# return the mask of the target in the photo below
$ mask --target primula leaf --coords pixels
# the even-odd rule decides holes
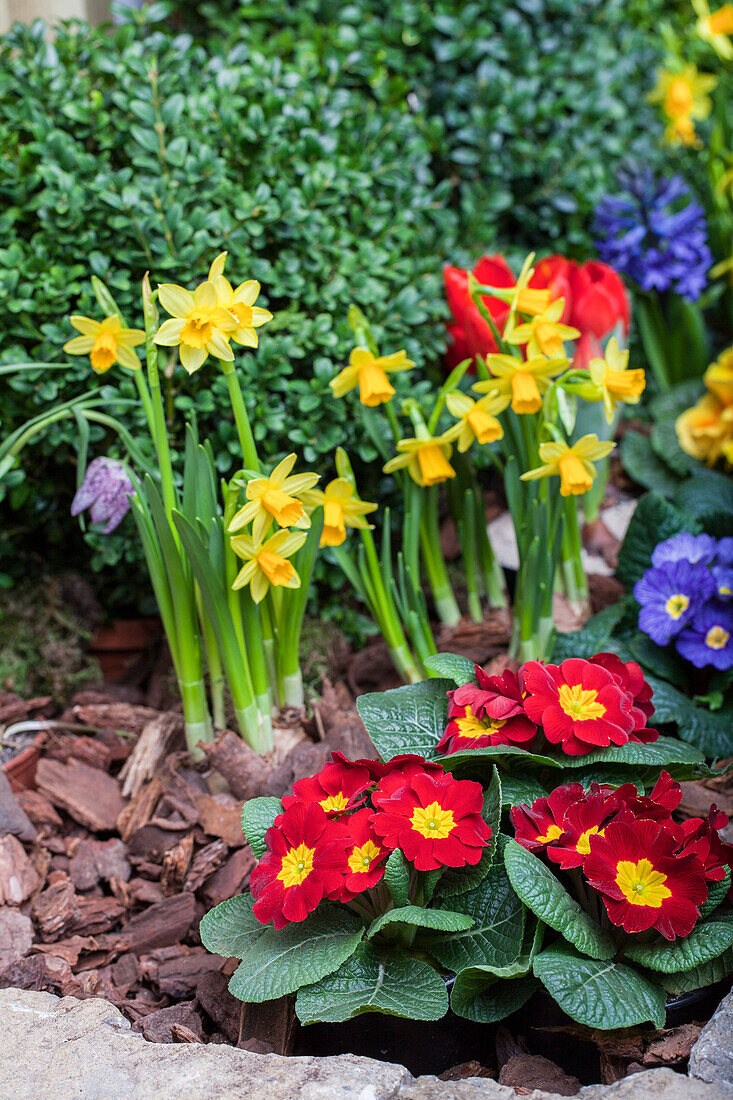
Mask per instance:
[[[653,700],[655,707],[654,721],[659,723],[672,722],[677,724],[679,736],[699,748],[704,755],[713,758],[724,758],[733,754],[733,703],[729,702],[717,711],[711,711],[706,707],[698,704],[670,684],[651,676],[647,676],[647,681],[653,689]]]
[[[492,831],[490,843],[486,847],[478,864],[461,868],[446,867],[440,879],[438,892],[443,897],[454,896],[475,888],[485,877],[492,863],[498,841],[502,807],[502,785],[498,770],[494,765],[492,779],[484,795],[482,815]]]
[[[657,544],[683,531],[699,534],[701,525],[655,493],[647,493],[640,499],[631,521],[619,554],[616,575],[629,591],[651,565],[652,552]]]
[[[458,686],[474,681],[476,677],[475,668],[475,663],[460,655],[447,653],[431,654],[422,661],[425,668],[441,677],[452,680]]]
[[[497,745],[465,750],[438,757],[438,761],[446,771],[471,773],[482,767],[489,771],[495,762],[501,763],[503,759],[508,759],[510,763],[522,766],[545,766],[559,768],[564,766],[564,761],[548,754],[544,755],[526,751],[515,745]]]
[[[620,457],[624,469],[636,483],[667,498],[673,497],[680,482],[679,478],[662,457],[655,451],[649,438],[634,430],[630,430],[625,434],[620,447]]]
[[[587,954],[598,959],[611,959],[616,951],[613,940],[580,906],[568,893],[550,869],[538,858],[515,841],[507,840],[504,859],[511,884],[520,898],[541,920],[560,933],[571,943]]]
[[[367,932],[367,939],[371,939],[381,931],[384,927],[393,923],[400,923],[423,928],[449,932],[460,931],[471,927],[474,922],[472,918],[463,913],[441,909],[426,909],[419,906],[407,906],[387,911],[373,921]]]
[[[259,922],[252,913],[254,900],[249,893],[235,897],[223,902],[207,913],[202,919],[200,925],[200,934],[202,942],[209,951],[227,958],[243,958],[258,938],[267,931],[267,926]]]
[[[445,983],[431,965],[398,951],[361,942],[352,956],[345,961],[338,970],[314,984],[300,989],[296,1001],[296,1013],[302,1024],[319,1022],[338,1023],[360,1014],[372,1012],[423,1020],[437,1020],[446,1014],[448,999]]]
[[[534,959],[533,971],[563,1011],[574,1020],[589,1027],[609,1030],[634,1026],[649,1021],[657,1028],[665,1027],[665,991],[629,967],[610,961],[601,961],[584,957],[566,944],[544,951]]]
[[[700,910],[700,914],[702,919],[706,918],[717,909],[725,899],[731,886],[731,870],[727,867],[725,876],[720,882],[708,882],[708,897]]]
[[[265,835],[268,829],[272,826],[275,819],[282,811],[282,804],[280,799],[272,797],[257,797],[244,803],[242,811],[242,827],[248,842],[256,858],[260,859],[265,854]]]
[[[660,973],[656,976],[663,988],[672,996],[676,996],[715,984],[733,973],[733,948],[730,948],[721,955],[688,971],[671,974]]]
[[[234,996],[246,1002],[260,1002],[280,997],[293,992],[302,986],[312,984],[336,970],[353,953],[363,936],[363,925],[357,916],[342,906],[324,904],[302,922],[289,924],[279,932],[269,927],[263,935],[256,939],[230,980],[229,989]]]
[[[627,600],[621,599],[589,619],[580,631],[565,633],[560,632],[556,636],[552,654],[552,662],[557,663],[571,657],[578,657],[587,659],[608,648],[608,642],[616,626],[621,620],[627,609]]]
[[[635,766],[664,767],[673,764],[696,764],[704,760],[703,752],[694,746],[670,737],[659,737],[656,741],[646,744],[630,741],[623,745],[596,750],[583,756],[564,756],[563,765],[567,768],[576,768],[599,764],[623,764]]]
[[[480,968],[467,968],[460,972],[456,978],[451,995],[451,1009],[456,1015],[478,1023],[490,1023],[502,1020],[520,1008],[538,988],[538,980],[531,976],[525,976],[510,980],[502,980],[481,972]]]
[[[650,970],[672,973],[687,971],[704,964],[719,956],[733,946],[733,923],[719,920],[709,920],[698,924],[688,936],[669,942],[659,940],[653,943],[633,946],[625,948],[625,956]]]
[[[502,779],[502,801],[504,806],[513,806],[521,803],[531,805],[536,799],[547,796],[547,792],[538,780],[532,778],[504,775]]]
[[[682,482],[675,498],[676,503],[689,515],[702,522],[708,532],[721,536],[730,533],[730,522],[733,511],[733,482],[729,476],[712,470],[702,469],[693,476]]]
[[[436,746],[443,735],[447,724],[447,691],[454,688],[453,682],[445,679],[432,679],[383,692],[364,694],[357,699],[357,710],[381,758],[386,761],[397,755],[410,753],[433,759],[436,755]]]
[[[401,907],[407,905],[409,893],[410,873],[409,866],[401,850],[397,848],[391,853],[386,862],[385,867],[384,883],[391,892],[395,906]]]
[[[511,965],[517,958],[521,949],[524,929],[524,908],[509,882],[502,863],[496,861],[478,887],[468,892],[450,898],[447,904],[451,911],[459,911],[473,918],[473,925],[467,930],[425,941],[431,954],[448,969],[458,972],[466,966],[484,965],[503,967]]]

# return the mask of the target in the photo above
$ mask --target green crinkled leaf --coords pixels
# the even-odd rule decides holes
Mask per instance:
[[[716,958],[689,971],[667,975],[662,972],[655,976],[668,994],[676,996],[715,984],[733,973],[733,947]]]
[[[616,952],[614,941],[580,906],[569,894],[549,868],[538,858],[513,840],[507,840],[504,857],[510,881],[517,894],[539,919],[557,931],[583,952],[597,959],[610,959]]]
[[[492,831],[490,843],[485,849],[478,864],[461,868],[446,867],[440,879],[438,893],[443,897],[455,896],[475,888],[485,877],[493,861],[499,833],[502,808],[502,785],[498,770],[494,765],[492,779],[484,795],[482,815]]]
[[[267,931],[267,927],[258,921],[252,913],[254,900],[249,893],[235,897],[223,902],[207,913],[202,919],[200,925],[200,934],[202,942],[209,951],[227,958],[243,958],[257,939]]]
[[[367,932],[367,939],[373,939],[384,927],[394,923],[400,923],[433,930],[454,932],[469,928],[474,922],[472,918],[461,912],[439,909],[426,909],[419,906],[408,905],[401,908],[389,910],[381,915],[373,921]]]
[[[654,721],[658,723],[676,723],[680,737],[697,747],[706,756],[712,758],[724,758],[733,754],[733,702],[728,702],[718,711],[710,711],[707,707],[698,704],[670,684],[653,676],[647,676],[647,681],[653,689],[653,702],[655,706]]]
[[[656,396],[649,403],[650,412],[655,422],[666,420],[674,420],[684,411],[696,404],[704,390],[701,378],[688,380],[673,387],[670,391]]]
[[[688,971],[704,964],[721,955],[733,946],[733,922],[710,920],[698,924],[688,936],[671,942],[659,940],[655,943],[631,946],[625,949],[625,956],[648,969],[670,973]]]
[[[498,745],[460,751],[436,758],[446,771],[454,772],[476,770],[482,766],[489,768],[496,762],[501,763],[504,758],[513,764],[552,767],[559,767],[563,766],[557,757],[529,752],[514,745]]]
[[[652,428],[650,439],[655,455],[675,474],[682,479],[699,468],[700,463],[681,449],[674,425],[674,418],[656,420]]]
[[[479,968],[467,968],[457,975],[451,995],[451,1009],[457,1015],[478,1023],[492,1023],[503,1019],[515,1012],[525,1003],[538,987],[538,982],[533,976],[525,976],[510,980],[503,980],[481,973]]]
[[[357,710],[381,758],[386,761],[397,755],[411,752],[432,760],[436,755],[436,746],[443,735],[447,724],[447,691],[455,688],[453,682],[445,679],[432,679],[379,693],[368,693],[357,698]]]
[[[461,686],[476,680],[475,663],[460,655],[447,653],[438,653],[426,657],[423,661],[423,665],[427,670],[435,673],[439,676],[453,681],[455,685]]]
[[[721,534],[730,533],[733,513],[733,479],[726,475],[713,470],[701,469],[680,484],[675,500],[679,507],[688,515],[700,521],[708,527],[711,522],[721,521],[722,526]]]
[[[660,736],[656,741],[646,744],[630,741],[623,745],[596,750],[584,756],[563,757],[564,767],[573,769],[598,764],[623,764],[636,766],[663,767],[673,764],[695,764],[701,762],[704,757],[703,753],[693,745],[687,744],[674,738]]]
[[[364,934],[363,925],[357,916],[342,906],[324,904],[302,922],[290,924],[278,931],[268,928],[263,935],[257,938],[229,982],[229,990],[237,998],[246,1002],[260,1002],[276,998],[293,992],[302,986],[314,983],[336,970],[354,951]]]
[[[502,800],[504,806],[512,806],[520,803],[530,804],[538,798],[547,796],[547,792],[540,782],[532,778],[520,777],[512,775],[504,775],[502,779]]]
[[[719,907],[725,899],[730,889],[731,881],[731,870],[727,867],[725,876],[720,882],[708,882],[708,897],[700,910],[701,919],[705,919]]]
[[[282,804],[280,799],[272,797],[257,797],[244,803],[242,811],[242,827],[249,845],[257,859],[261,858],[266,851],[264,838],[268,829],[272,826],[275,819],[282,811]]]
[[[533,971],[563,1011],[574,1020],[589,1027],[607,1030],[630,1027],[649,1021],[657,1028],[665,1027],[665,991],[629,967],[613,962],[586,958],[568,946],[564,945],[545,950],[533,960]]]
[[[317,983],[300,989],[296,1001],[296,1013],[302,1024],[319,1022],[338,1023],[360,1014],[373,1012],[424,1020],[439,1020],[448,1010],[448,998],[445,983],[432,966],[400,951],[383,948],[362,942],[340,968]]]
[[[673,497],[680,480],[675,472],[655,450],[650,439],[637,431],[631,430],[625,434],[620,446],[620,458],[625,471],[638,484],[642,485],[645,489],[656,492],[667,498]]]
[[[510,884],[502,863],[495,862],[481,883],[474,890],[449,898],[450,910],[465,913],[473,919],[472,927],[466,930],[426,941],[429,951],[446,968],[457,973],[466,966],[485,965],[500,967],[508,966],[515,961],[521,949],[524,929],[524,908]]]
[[[644,670],[672,683],[684,683],[687,675],[686,665],[676,652],[670,647],[661,647],[655,644],[648,635],[639,632],[628,639],[628,644],[631,655],[635,661],[641,665]]]
[[[701,531],[700,524],[693,520],[656,493],[648,493],[641,498],[633,515],[625,539],[619,552],[616,575],[629,592],[651,564],[652,551],[657,544],[683,531],[689,531],[695,535]]]
[[[390,855],[385,864],[385,873],[383,881],[392,894],[393,901],[397,907],[405,906],[408,901],[410,874],[409,866],[401,850],[397,848]]]
[[[622,599],[590,618],[580,631],[565,633],[560,632],[556,636],[552,654],[552,662],[557,663],[572,657],[587,659],[607,649],[609,640],[615,628],[626,612],[627,602]]]

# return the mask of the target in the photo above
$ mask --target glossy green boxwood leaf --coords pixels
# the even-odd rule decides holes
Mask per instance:
[[[302,922],[290,924],[278,931],[269,928],[255,940],[229,982],[229,990],[235,997],[246,1002],[260,1002],[276,998],[293,992],[302,986],[314,983],[336,970],[352,954],[363,937],[363,925],[357,916],[342,906],[324,904]]]
[[[275,819],[282,811],[282,804],[280,799],[272,797],[257,797],[244,803],[242,810],[242,827],[248,842],[255,856],[259,859],[265,854],[265,835],[267,831],[273,824]]]
[[[472,918],[463,913],[444,909],[428,909],[417,906],[408,905],[403,907],[390,910],[382,914],[372,922],[366,934],[368,939],[372,939],[385,927],[394,923],[399,923],[421,928],[450,932],[460,931],[469,928],[474,922]]]
[[[733,946],[733,921],[724,921],[712,919],[698,924],[688,936],[671,942],[659,940],[649,944],[640,944],[625,948],[625,956],[648,969],[670,973],[675,973],[692,970],[723,954]]]
[[[249,893],[226,900],[204,915],[200,924],[200,934],[202,943],[209,951],[227,958],[243,958],[257,939],[267,931],[267,926],[259,922],[252,913],[254,900]]]
[[[467,968],[457,975],[451,994],[451,1009],[457,1015],[478,1023],[492,1023],[503,1019],[519,1009],[539,986],[539,982],[531,975],[508,980],[502,980],[480,973],[480,968]]]
[[[614,962],[585,958],[566,944],[546,950],[534,958],[533,971],[563,1011],[577,1022],[592,1028],[611,1030],[630,1027],[649,1021],[657,1028],[665,1027],[665,991],[631,968]]]
[[[461,912],[472,918],[472,926],[464,931],[424,940],[429,951],[446,968],[457,973],[466,966],[487,965],[498,967],[508,966],[515,961],[522,947],[524,928],[524,908],[511,886],[502,863],[497,861],[480,884],[473,890],[447,899],[445,904],[450,910]]]
[[[425,668],[441,677],[452,680],[456,686],[460,686],[475,680],[475,663],[462,656],[448,653],[439,653],[428,656],[423,662]]]
[[[385,867],[384,883],[390,891],[396,908],[407,905],[410,880],[410,869],[401,850],[397,847],[386,860]]]
[[[671,974],[660,973],[654,974],[655,978],[671,996],[676,996],[713,985],[725,978],[733,972],[733,947],[719,956],[688,971]]]
[[[517,894],[539,919],[560,933],[567,940],[586,954],[598,959],[611,959],[616,952],[614,941],[580,906],[570,895],[549,868],[538,858],[513,840],[507,840],[504,857],[509,879]]]
[[[448,997],[445,983],[435,969],[428,964],[396,949],[382,948],[369,943],[360,943],[353,954],[333,973],[314,984],[300,989],[296,1001],[296,1013],[302,1024],[319,1022],[338,1023],[360,1014],[374,1012],[423,1020],[436,1020],[445,1015],[448,1007]]]
[[[447,691],[455,687],[451,680],[432,679],[378,693],[367,693],[356,699],[357,710],[381,758],[386,761],[395,756],[407,753],[417,754],[432,761],[436,756],[436,747],[447,726]]]

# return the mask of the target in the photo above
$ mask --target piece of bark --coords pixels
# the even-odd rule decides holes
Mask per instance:
[[[605,576],[601,574],[591,574],[587,576],[592,613],[596,614],[619,601],[625,594],[624,586],[613,576]]]
[[[120,774],[123,796],[127,797],[136,795],[146,781],[152,778],[160,762],[181,736],[183,731],[183,720],[181,715],[171,712],[159,714],[145,725],[135,745]]]
[[[262,1003],[244,1003],[241,1019],[241,1034],[237,1045],[253,1041],[262,1041],[267,1043],[273,1052],[279,1055],[286,1056],[292,1053],[295,1031],[294,999],[291,995]]]
[[[203,1026],[201,1018],[195,1009],[193,1001],[179,1003],[159,1010],[148,1015],[138,1023],[133,1024],[133,1030],[141,1032],[144,1038],[149,1042],[170,1043],[175,1041],[171,1031],[174,1025],[183,1026],[195,1035],[199,1041],[203,1041]]]
[[[217,971],[223,964],[225,960],[202,949],[193,949],[191,954],[161,962],[158,966],[155,980],[160,992],[175,999],[187,998],[193,995],[200,980],[211,971]]]
[[[203,1043],[203,1039],[200,1035],[195,1033],[189,1028],[181,1024],[175,1023],[171,1025],[171,1041],[174,1043],[179,1043],[198,1044]]]
[[[523,1039],[520,1037],[515,1038],[511,1033],[506,1026],[502,1024],[498,1027],[495,1038],[495,1047],[497,1064],[500,1068],[513,1057],[519,1055],[529,1053],[527,1046]]]
[[[302,778],[316,774],[322,769],[330,758],[331,751],[328,744],[321,742],[316,744],[310,741],[303,741],[294,748],[279,767],[271,773],[265,784],[263,793],[280,797],[292,791],[293,784]]]
[[[230,848],[236,848],[246,844],[241,824],[242,802],[229,794],[223,793],[218,795],[198,794],[195,798],[195,802],[199,815],[201,827],[207,835],[223,839]]]
[[[31,715],[43,710],[52,702],[52,697],[39,697],[29,700],[24,700],[19,696],[11,692],[3,692],[0,701],[0,725],[7,726],[13,723],[27,718]]]
[[[496,1071],[486,1067],[480,1062],[475,1060],[456,1065],[438,1075],[438,1079],[447,1082],[458,1081],[473,1077],[492,1078],[496,1078]]]
[[[137,954],[141,954],[152,949],[178,943],[185,937],[196,915],[196,902],[193,894],[184,892],[167,898],[135,916],[124,926],[119,934],[121,943],[127,943],[127,949]]]
[[[42,954],[28,955],[7,968],[0,976],[0,988],[14,987],[27,990],[46,991],[65,995],[64,988],[74,979],[68,963],[63,958]]]
[[[511,615],[507,610],[498,608],[487,609],[481,623],[476,623],[464,617],[455,627],[442,626],[437,637],[438,649],[446,652],[457,653],[481,665],[485,664],[490,657],[508,649],[511,635]]]
[[[26,842],[32,842],[36,836],[36,830],[14,794],[6,774],[0,768],[0,834],[11,834]]]
[[[0,911],[0,972],[17,962],[28,954],[33,942],[33,927],[29,917],[17,910],[9,907],[2,907]]]
[[[44,750],[44,758],[57,760],[63,763],[67,763],[73,760],[94,767],[100,768],[104,771],[108,770],[111,762],[111,752],[105,745],[91,737],[67,734],[50,737]]]
[[[250,874],[256,863],[256,859],[249,846],[245,846],[234,851],[229,858],[206,882],[202,887],[200,896],[209,907],[213,907],[223,901],[242,893],[249,881]]]
[[[226,858],[229,850],[224,840],[218,839],[200,849],[194,857],[184,883],[185,890],[195,893],[204,882],[222,865]]]
[[[68,938],[50,944],[38,943],[33,945],[32,953],[40,953],[51,954],[65,959],[72,968],[76,967],[82,954],[96,951],[98,945],[96,939],[91,936],[74,935]]]
[[[88,891],[102,881],[109,882],[113,877],[126,882],[130,877],[131,868],[127,858],[127,849],[121,840],[114,838],[107,841],[99,841],[90,838],[79,840],[74,847],[69,866],[69,874],[77,890]]]
[[[663,1031],[660,1037],[648,1043],[642,1059],[644,1066],[675,1066],[687,1061],[694,1045],[703,1027],[697,1024],[686,1024],[675,1028]]]
[[[139,877],[135,877],[127,883],[115,883],[112,890],[128,907],[134,905],[153,905],[163,900],[164,895],[161,883]]]
[[[120,814],[117,821],[117,829],[123,841],[127,844],[133,834],[148,823],[152,817],[163,792],[163,786],[155,776],[149,783],[142,787],[140,791],[129,801]]]
[[[46,942],[52,942],[63,937],[65,933],[73,928],[80,913],[78,899],[72,883],[68,877],[59,873],[55,873],[58,876],[47,888],[37,895],[32,904],[31,914],[37,925],[42,938]]]
[[[323,740],[334,750],[341,750],[349,759],[372,758],[376,756],[375,748],[359,716],[348,688],[342,682],[334,685],[324,676],[322,688],[322,695],[315,709],[316,720]]]
[[[140,982],[141,974],[140,966],[137,956],[129,952],[120,956],[115,962],[110,965],[111,976],[115,985],[124,988],[125,997],[130,989]]]
[[[209,971],[198,981],[196,989],[196,999],[211,1020],[228,1038],[232,1043],[237,1044],[240,1032],[240,1021],[242,1010],[242,1002],[238,1001],[228,990],[228,978],[223,972]]]
[[[171,895],[178,893],[182,890],[193,854],[194,841],[192,833],[186,833],[176,844],[165,852],[163,856],[161,882],[164,894]]]
[[[117,820],[124,806],[119,789],[119,785],[115,779],[99,769],[73,761],[66,765],[52,760],[40,759],[37,771],[37,786],[50,800],[54,805],[63,809],[76,821],[94,831],[107,832],[114,830]]]
[[[18,906],[28,899],[34,891],[38,889],[41,883],[41,879],[16,836],[8,834],[0,837],[0,905]]]
[[[543,1056],[520,1053],[512,1056],[501,1068],[498,1079],[500,1084],[523,1088],[529,1092],[534,1089],[543,1090],[564,1096],[575,1096],[580,1089],[580,1081],[576,1078],[568,1075],[556,1064]]]
[[[232,731],[225,730],[213,744],[201,746],[210,766],[220,773],[227,782],[233,795],[240,800],[247,800],[262,794],[271,770],[267,762]]]
[[[733,817],[733,789],[729,791],[711,788],[699,781],[686,781],[681,783],[682,793],[682,800],[679,807],[680,812],[686,817],[700,817],[707,818],[711,804],[715,803],[718,809]]]
[[[182,822],[176,823],[166,822],[166,829],[153,824],[147,824],[128,837],[127,843],[130,856],[149,863],[157,864],[161,863],[165,853],[170,849],[175,847],[191,827]]]
[[[16,800],[33,824],[38,828],[49,826],[53,828],[61,828],[62,820],[48,799],[37,790],[24,789],[16,793]],[[22,836],[21,839],[29,839]]]
[[[75,721],[82,725],[93,727],[98,727],[140,735],[147,724],[159,716],[159,712],[148,707],[119,702],[83,705],[76,704],[61,716],[64,721]]]
[[[93,935],[110,931],[121,921],[127,911],[125,907],[118,899],[111,897],[77,896],[76,902],[78,914],[71,924],[69,929],[82,935]]]

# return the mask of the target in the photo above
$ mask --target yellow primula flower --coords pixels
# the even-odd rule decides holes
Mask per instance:
[[[254,305],[261,290],[260,283],[255,280],[249,280],[234,288],[223,275],[223,271],[227,254],[223,251],[212,263],[209,271],[208,280],[215,285],[219,305],[233,316],[238,324],[229,336],[235,343],[254,348],[258,347],[258,335],[255,330],[274,318],[272,313],[266,309]]]
[[[530,253],[525,260],[516,283],[513,287],[505,287],[499,288],[487,287],[484,292],[510,305],[510,315],[506,323],[511,324],[511,314],[517,312],[530,316],[540,315],[550,306],[551,293],[549,289],[537,289],[528,287],[528,283],[534,272],[533,262],[535,253]],[[472,276],[469,280],[470,287]]]
[[[495,392],[491,392],[477,401],[460,391],[453,391],[446,396],[446,404],[449,411],[460,423],[460,433],[457,439],[457,445],[459,452],[463,453],[468,450],[475,440],[481,445],[487,444],[502,438],[504,434],[503,427],[495,415],[505,409],[509,403],[509,394],[502,395]]]
[[[733,440],[733,405],[725,406],[714,393],[707,393],[691,408],[682,413],[676,420],[675,428],[680,447],[691,456],[712,466],[726,453],[728,446]]]
[[[706,0],[692,0],[693,7],[698,17],[696,25],[696,34],[714,48],[719,57],[729,60],[733,57],[733,45],[730,41],[729,36],[733,35],[733,4],[729,2],[724,4],[713,13]]]
[[[461,433],[461,425],[457,424],[439,436],[426,435],[425,437],[400,440],[397,444],[398,455],[388,461],[383,468],[383,472],[392,474],[395,470],[407,467],[409,475],[419,486],[430,487],[457,476],[449,461],[452,451],[452,441]]]
[[[556,358],[548,359],[542,356],[522,361],[510,355],[495,354],[487,357],[486,361],[495,378],[474,384],[472,388],[478,393],[489,393],[493,391],[501,395],[511,394],[511,407],[516,414],[528,414],[536,412],[542,407],[542,394],[547,390],[551,379],[562,372],[569,364],[568,358]]]
[[[529,359],[541,356],[556,358],[563,355],[563,342],[568,339],[577,339],[580,335],[580,331],[573,327],[559,323],[565,306],[563,297],[553,301],[540,313],[532,317],[531,321],[518,326],[504,335],[504,340],[511,344],[519,346],[527,345],[527,355]]]
[[[592,462],[605,457],[616,447],[613,441],[600,441],[594,433],[584,436],[571,446],[567,444],[553,441],[540,444],[539,455],[544,465],[520,475],[522,480],[533,480],[548,476],[561,476],[561,496],[578,495],[585,494],[591,487],[597,472]]]
[[[693,144],[695,140],[694,120],[703,120],[709,116],[712,106],[712,102],[708,93],[715,87],[717,81],[715,76],[699,73],[695,65],[687,65],[681,71],[659,70],[655,87],[648,97],[650,103],[659,103],[668,122],[665,140],[672,143]]]
[[[122,366],[132,370],[140,369],[141,365],[137,356],[131,349],[145,342],[145,334],[143,330],[124,328],[116,315],[108,316],[101,322],[79,315],[72,315],[69,322],[83,335],[70,339],[63,347],[64,352],[74,355],[89,355],[93,369],[98,375],[107,372],[115,362],[119,362]]]
[[[704,375],[704,381],[707,388],[726,406],[733,404],[733,346],[721,352],[717,360],[708,367]]]
[[[237,327],[237,321],[231,313],[220,306],[215,286],[210,280],[198,285],[193,293],[175,284],[162,284],[158,289],[160,303],[172,318],[161,325],[155,337],[155,343],[164,346],[178,346],[181,363],[190,375],[201,367],[209,354],[222,361],[231,362],[234,357],[229,344],[229,339]]]
[[[359,384],[361,403],[369,407],[375,407],[389,401],[396,392],[387,377],[387,373],[407,370],[414,366],[413,361],[409,360],[404,350],[385,356],[375,357],[367,348],[357,347],[350,352],[349,366],[343,368],[329,384],[335,397],[340,398]]]
[[[232,585],[233,590],[238,590],[249,585],[252,598],[257,605],[261,602],[270,586],[292,588],[299,588],[301,583],[300,577],[291,562],[286,560],[302,547],[307,537],[307,532],[282,530],[277,532],[264,543],[257,542],[249,535],[234,535],[230,541],[232,549],[244,562]]]
[[[607,344],[604,358],[593,358],[589,364],[589,371],[592,382],[597,386],[604,404],[606,421],[612,423],[615,411],[621,404],[637,404],[645,388],[645,373],[643,369],[628,370],[629,350],[620,350],[616,337],[612,337]]]
[[[320,546],[339,546],[346,540],[346,527],[365,529],[372,529],[372,525],[367,523],[364,516],[377,510],[378,504],[363,501],[356,497],[353,484],[345,478],[337,478],[328,483],[324,491],[313,489],[303,494],[305,504],[310,508],[322,506],[324,511],[324,522],[320,542]]]
[[[313,488],[319,479],[319,475],[311,472],[289,476],[297,458],[296,454],[292,453],[282,460],[275,468],[269,477],[254,478],[247,483],[246,490],[247,503],[234,515],[228,529],[231,534],[253,521],[252,536],[256,544],[260,542],[274,521],[281,527],[294,527],[305,529],[310,528],[310,520],[305,511],[303,503],[297,496]]]

